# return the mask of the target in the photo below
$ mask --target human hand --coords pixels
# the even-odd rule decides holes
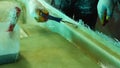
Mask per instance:
[[[111,17],[113,12],[114,6],[114,1],[112,0],[99,0],[97,7],[99,19],[100,19],[102,25],[104,26],[108,21]]]
[[[36,15],[36,17],[34,17],[37,22],[44,22],[48,20],[48,17],[46,17],[50,14],[49,13],[46,9],[36,9],[36,13],[35,11]],[[44,13],[45,16],[43,16]]]
[[[43,23],[48,20],[47,17],[47,16],[49,13],[43,5],[37,0],[30,0],[28,4],[30,6],[28,8],[31,16],[38,22]],[[41,15],[43,14],[47,15],[45,16]]]

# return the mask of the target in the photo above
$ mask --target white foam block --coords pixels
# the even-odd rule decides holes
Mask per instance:
[[[18,4],[6,1],[0,1],[0,15],[1,13],[0,18],[0,64],[2,64],[16,61],[20,50],[19,47],[20,49],[19,44],[19,36],[20,38],[19,33],[19,26],[17,25],[15,26],[14,31],[10,32],[8,32],[9,27],[10,25],[9,14],[11,10],[12,9]]]
[[[20,49],[19,44],[20,46],[19,41],[19,26],[17,25],[16,24],[15,28],[13,32],[9,32],[7,31],[8,27],[9,24],[7,23],[2,24],[4,23],[1,24],[0,22],[0,29],[4,29],[5,30],[0,30],[0,64],[12,62],[17,60],[17,59]]]

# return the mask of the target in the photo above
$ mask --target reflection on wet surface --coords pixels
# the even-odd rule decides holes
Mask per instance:
[[[7,67],[12,68],[100,68],[95,62],[82,52],[82,50],[76,47],[72,44],[59,35],[48,30],[35,25],[24,25],[22,26],[24,30],[29,36],[30,37],[22,38],[21,39],[21,47],[20,54],[21,56],[19,60],[15,63],[3,65],[0,66],[0,68],[9,68]],[[83,45],[85,44],[80,44]]]

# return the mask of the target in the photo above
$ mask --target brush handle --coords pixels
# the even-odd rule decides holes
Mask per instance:
[[[62,20],[62,18],[54,17],[54,16],[42,13],[42,15],[43,17],[48,19],[53,20],[60,23]]]
[[[60,18],[49,15],[48,18],[48,19],[53,20],[60,23],[62,20],[62,18]]]

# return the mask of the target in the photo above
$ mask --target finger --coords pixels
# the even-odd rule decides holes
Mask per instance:
[[[98,12],[98,16],[101,22],[101,24],[104,24],[105,15],[106,11],[105,7],[100,5],[99,3],[97,7]]]
[[[113,6],[111,5],[112,6],[108,6],[107,9],[107,13],[106,20],[109,20],[112,15],[113,11]]]
[[[38,22],[43,23],[47,21],[48,19],[45,18],[41,16],[39,17],[34,17],[34,19]]]

